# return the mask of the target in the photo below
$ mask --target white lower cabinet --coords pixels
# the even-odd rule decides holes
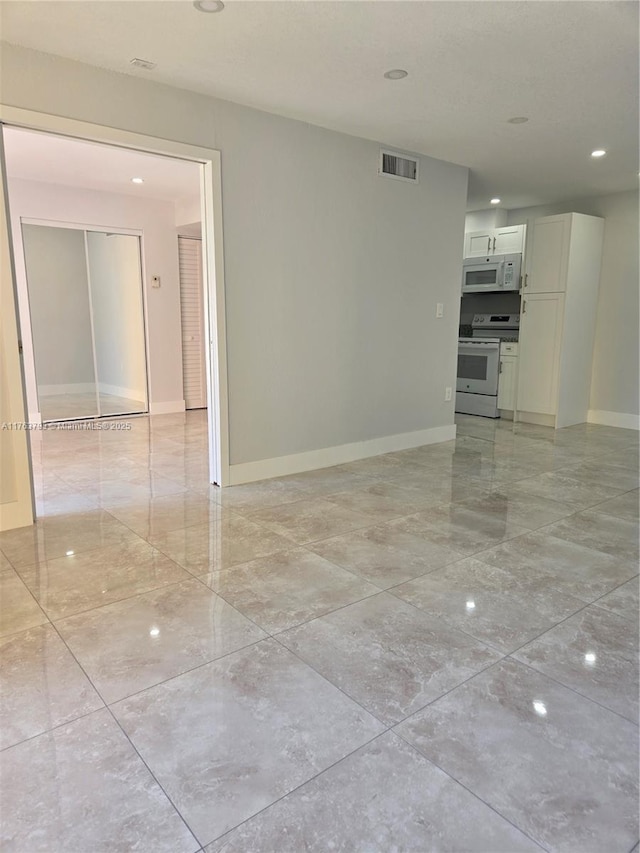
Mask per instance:
[[[518,408],[522,412],[546,415],[555,415],[557,404],[558,372],[563,323],[564,295],[560,293],[533,293],[524,298],[520,324],[519,351]]]
[[[498,408],[503,411],[512,411],[515,409],[516,397],[516,387],[518,356],[518,345],[515,343],[501,343],[498,393]]]

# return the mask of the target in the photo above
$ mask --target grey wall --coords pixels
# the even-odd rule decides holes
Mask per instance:
[[[55,393],[53,386],[65,386],[95,382],[84,237],[84,231],[26,224],[21,227],[27,276],[37,384],[41,392]]]
[[[640,410],[638,369],[639,339],[638,192],[627,192],[571,201],[560,204],[509,211],[508,224],[518,224],[532,218],[568,212],[576,212],[605,218],[604,238],[590,402],[590,410],[638,415]]]
[[[8,104],[221,150],[227,322],[231,463],[247,462],[453,423],[453,402],[444,403],[444,385],[455,386],[461,257],[468,171],[464,168],[425,157],[420,161],[420,185],[414,186],[376,176],[379,145],[206,97],[7,45],[2,52],[2,101]],[[435,320],[436,301],[445,303],[445,319]],[[178,317],[174,334],[179,341]]]

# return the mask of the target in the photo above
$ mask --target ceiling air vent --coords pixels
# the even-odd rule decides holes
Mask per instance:
[[[139,68],[147,70],[152,70],[156,68],[156,63],[149,60],[138,58],[134,58],[130,60],[130,65]]]
[[[418,159],[392,151],[381,149],[378,170],[378,174],[383,176],[414,183],[418,183]]]

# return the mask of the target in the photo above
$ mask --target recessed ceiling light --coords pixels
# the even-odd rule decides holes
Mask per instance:
[[[525,116],[517,116],[507,119],[508,123],[516,124],[520,124],[525,123],[529,121],[529,118]]]
[[[591,156],[591,157],[595,158],[599,158],[605,156],[607,152],[603,149],[599,149],[592,151]]]
[[[144,179],[140,177],[133,177],[130,181],[136,184],[142,184],[144,183]]]
[[[192,5],[199,11],[207,13],[214,13],[221,12],[224,8],[224,3],[220,0],[195,0]]]
[[[501,201],[501,199],[496,197],[497,198],[492,198],[490,201],[490,203],[495,205],[500,203]]]
[[[392,80],[399,80],[407,77],[409,73],[405,70],[401,69],[393,69],[384,73],[384,78]]]

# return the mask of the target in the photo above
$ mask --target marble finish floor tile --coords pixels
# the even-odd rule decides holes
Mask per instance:
[[[265,638],[266,634],[221,598],[194,579],[166,587],[56,622],[56,627],[106,702],[111,703]]]
[[[548,472],[519,481],[513,486],[514,490],[539,497],[551,499],[572,504],[576,510],[585,509],[615,496],[627,490],[626,488],[612,488],[592,483],[586,483],[560,472]]]
[[[599,504],[594,508],[597,512],[615,516],[626,520],[638,522],[640,515],[640,492],[637,488],[626,493]]]
[[[204,575],[203,580],[226,600],[269,633],[275,633],[379,592],[378,588],[359,577],[304,549],[299,548],[275,554],[237,566],[229,570]]]
[[[0,848],[17,853],[51,853],[55,851],[90,851],[100,853],[135,850],[141,853],[196,853],[199,845],[107,710],[101,710],[4,751],[0,765],[0,801],[2,805],[2,821],[0,825]]]
[[[132,475],[126,478],[100,480],[98,498],[100,505],[108,509],[122,505],[130,505],[134,500],[143,503],[162,497],[182,494],[185,490],[185,486],[179,482],[144,469],[141,475]]]
[[[327,853],[382,853],[386,851],[428,852],[445,851],[466,851],[470,853],[534,853],[541,848],[395,735],[387,732],[206,848],[204,853],[256,853],[262,851],[285,853]]]
[[[307,495],[295,486],[284,481],[276,479],[257,482],[244,485],[232,486],[222,489],[216,488],[213,493],[217,502],[241,514],[254,512],[264,508],[275,506],[301,500]]]
[[[391,587],[460,559],[462,555],[450,548],[443,547],[424,539],[399,532],[386,525],[380,525],[318,542],[309,547],[313,552],[350,571],[381,588]]]
[[[384,592],[278,635],[280,641],[333,683],[388,725],[392,725],[435,699],[470,676],[498,660],[500,655],[478,642]]]
[[[633,724],[516,661],[503,661],[485,671],[399,725],[395,730],[437,765],[548,850],[587,853],[629,850],[638,838],[637,729]]]
[[[194,575],[202,575],[209,572],[225,570],[237,565],[281,551],[296,548],[295,543],[248,519],[231,514],[214,524],[197,525],[152,536],[149,541],[162,552]]]
[[[342,492],[336,494],[326,495],[324,499],[333,505],[364,514],[377,521],[381,521],[412,514],[418,511],[429,503],[429,499],[424,496],[424,492],[393,483],[379,482],[373,485]]]
[[[395,453],[389,453],[358,460],[340,465],[341,470],[357,474],[384,480],[391,477],[400,476],[409,472],[416,466],[421,467],[421,461],[416,453],[412,458]]]
[[[2,674],[2,689],[0,693],[0,750],[8,747],[103,707],[103,703],[84,673],[51,625],[43,625],[0,640],[0,670]]]
[[[261,510],[251,515],[251,519],[278,534],[300,545],[324,539],[374,524],[377,520],[368,515],[335,505],[323,499],[316,498],[294,502]]]
[[[547,527],[545,531],[549,534],[612,556],[629,563],[637,567],[640,554],[639,541],[639,522],[616,517],[593,510],[579,513],[569,519],[565,519]]]
[[[529,530],[534,530],[571,515],[577,511],[571,504],[531,495],[526,495],[510,490],[502,484],[495,486],[493,491],[480,497],[463,500],[459,502],[458,506],[494,517],[508,524],[513,524]]]
[[[50,619],[55,620],[97,607],[189,578],[189,574],[159,551],[137,537],[137,541],[118,547],[109,547],[58,558],[20,569],[21,577]]]
[[[120,546],[137,539],[134,533],[109,513],[103,510],[63,515],[47,516],[37,521],[35,525],[0,533],[0,548],[16,569],[34,564],[40,561],[49,560],[66,555],[70,551],[78,553],[108,546]]]
[[[471,509],[454,504],[437,507],[391,522],[390,526],[397,530],[427,539],[442,547],[450,548],[464,555],[469,555],[528,532],[526,528],[522,527],[488,512]]]
[[[329,468],[324,468],[279,478],[281,482],[289,486],[294,486],[303,492],[306,497],[319,497],[326,494],[330,494],[362,486],[370,485],[376,482],[376,478],[369,475],[351,470],[347,466],[340,465]]]
[[[118,720],[201,844],[207,844],[366,743],[382,731],[382,725],[276,642],[267,640],[171,680],[112,706]]]
[[[548,527],[541,531],[533,532],[477,554],[476,559],[520,575],[523,583],[529,583],[535,588],[546,585],[589,603],[611,591],[637,574],[638,568],[602,552],[555,536],[547,535]]]
[[[49,622],[48,618],[22,580],[13,569],[8,569],[0,573],[0,636],[6,636]]]
[[[201,524],[214,524],[222,520],[229,511],[202,495],[186,491],[178,494],[125,504],[120,504],[110,507],[110,512],[130,529],[145,539],[149,539],[165,532]]]
[[[637,465],[619,462],[612,462],[605,456],[592,461],[572,466],[559,472],[590,485],[605,487],[613,489],[619,492],[625,492],[639,487],[639,475]]]
[[[573,596],[560,592],[544,583],[536,584],[520,574],[497,568],[474,558],[468,558],[393,588],[393,594],[503,653],[507,654],[584,607],[584,602]]]
[[[515,653],[516,658],[570,688],[634,722],[638,722],[638,637],[635,625],[624,618],[592,605],[564,621]]]
[[[624,617],[637,623],[640,612],[639,579],[636,577],[594,602],[595,606],[601,607],[611,612]]]
[[[207,411],[131,418],[132,430],[48,430],[31,434],[38,525],[0,535],[0,653],[9,661],[0,698],[0,717],[3,778],[1,848],[16,853],[116,853],[239,849],[246,853],[300,853],[301,849],[417,853],[537,849],[575,853],[627,853],[638,840],[637,765],[631,740],[634,671],[628,655],[638,632],[638,473],[640,433],[587,423],[563,429],[456,415],[458,438],[323,469],[221,490],[208,482]],[[385,724],[405,726],[451,707],[417,749],[384,730]],[[134,741],[134,749],[112,718],[115,707]],[[300,651],[284,648],[294,636]]]
[[[428,468],[413,471],[395,479],[389,481],[418,492],[422,503],[426,506],[433,506],[452,503],[475,497],[479,498],[487,493],[487,487],[472,480],[466,474],[458,474],[441,466],[436,469]],[[466,465],[461,468],[466,472]]]

